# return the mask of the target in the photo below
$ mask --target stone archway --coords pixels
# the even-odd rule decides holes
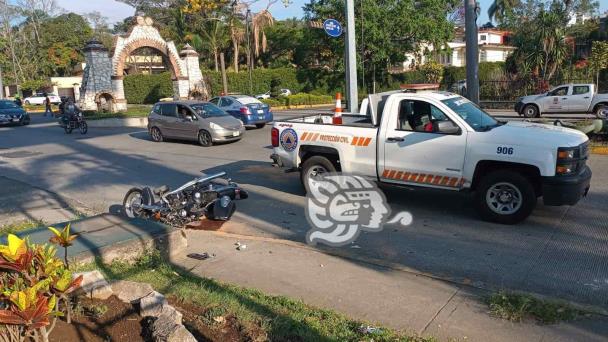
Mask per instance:
[[[107,92],[103,92],[98,94],[95,96],[95,102],[97,105],[97,111],[101,113],[113,113],[115,112],[114,103],[115,99],[114,99],[113,95]]]
[[[107,93],[112,96],[113,110],[118,111],[123,111],[127,109],[127,101],[125,96],[123,83],[124,75],[124,69],[127,58],[138,49],[146,47],[156,50],[162,55],[171,72],[175,99],[188,99],[191,93],[195,90],[207,97],[208,92],[203,80],[199,64],[199,54],[187,44],[179,54],[173,41],[164,41],[151,18],[140,16],[135,18],[135,24],[125,36],[119,36],[115,38],[113,51],[111,55],[99,42],[94,40],[88,43],[84,50],[87,64],[83,77],[80,102],[81,108],[88,110],[93,110],[97,109],[96,95],[100,93]]]

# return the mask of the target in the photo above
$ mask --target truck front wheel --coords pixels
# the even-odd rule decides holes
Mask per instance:
[[[301,181],[307,193],[309,192],[310,186],[309,180],[323,174],[330,173],[335,173],[336,169],[335,165],[327,158],[322,156],[313,156],[308,159],[302,164],[301,173]]]
[[[538,107],[534,105],[530,104],[528,104],[522,110],[524,117],[529,118],[534,118],[540,116],[539,113]]]
[[[482,179],[478,185],[475,197],[476,205],[479,213],[484,220],[504,224],[515,224],[524,220],[531,214],[535,207],[537,199],[533,184],[525,177],[518,172],[505,170],[491,172]]]

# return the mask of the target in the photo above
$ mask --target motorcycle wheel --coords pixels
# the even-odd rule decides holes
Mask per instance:
[[[123,211],[125,215],[129,218],[136,218],[143,217],[144,210],[140,208],[138,209],[133,207],[134,204],[142,204],[143,195],[143,191],[138,188],[133,188],[127,192],[123,201]]]
[[[67,134],[71,134],[73,129],[69,123],[63,128],[65,129],[65,133]]]
[[[80,133],[84,135],[85,134],[86,134],[88,130],[88,126],[86,122],[82,121],[80,124],[79,130],[80,128]]]

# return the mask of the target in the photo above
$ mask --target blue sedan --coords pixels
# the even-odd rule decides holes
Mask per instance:
[[[216,105],[234,117],[241,120],[245,126],[250,126],[254,125],[258,128],[263,128],[268,123],[273,121],[273,114],[269,105],[265,104],[251,96],[243,95],[230,95],[213,98],[210,102]]]
[[[0,100],[0,125],[7,124],[28,125],[30,122],[30,117],[28,113],[21,107],[17,105],[14,101],[8,100]]]

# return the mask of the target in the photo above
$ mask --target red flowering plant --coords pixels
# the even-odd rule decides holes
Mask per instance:
[[[24,341],[28,339],[45,342],[49,340],[49,336],[55,325],[57,318],[69,312],[70,307],[69,294],[79,287],[82,280],[82,276],[75,279],[65,263],[55,256],[56,248],[50,245],[40,245],[32,244],[26,239],[22,239],[12,234],[8,234],[6,245],[0,245],[0,342]],[[63,301],[63,311],[58,308],[61,301]]]

